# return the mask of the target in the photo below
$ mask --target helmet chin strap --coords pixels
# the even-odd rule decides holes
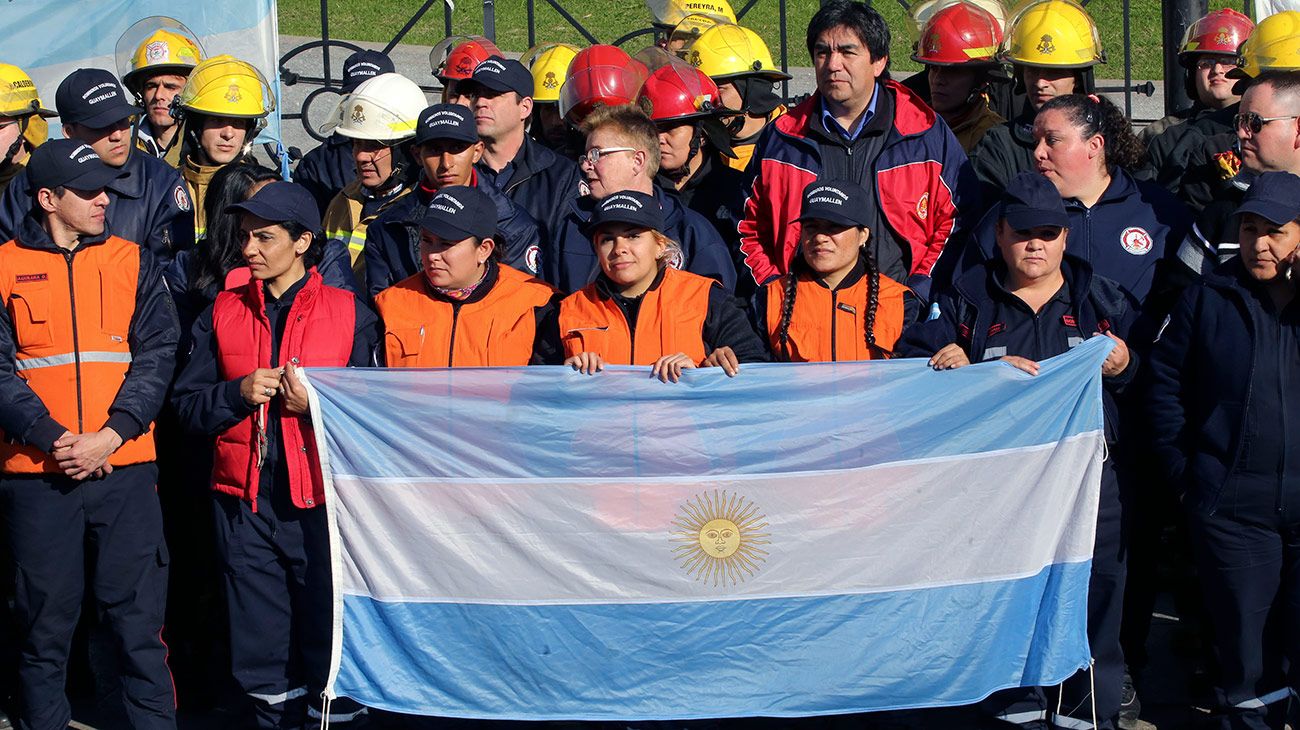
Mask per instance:
[[[688,155],[682,166],[674,170],[663,170],[665,176],[675,183],[679,182],[688,177],[690,173],[691,161],[697,156],[703,143],[703,139],[698,126],[693,126]]]
[[[19,123],[19,132],[13,143],[10,145],[5,154],[2,165],[6,167],[12,163],[25,138],[24,137],[30,120],[30,116],[21,116]]]

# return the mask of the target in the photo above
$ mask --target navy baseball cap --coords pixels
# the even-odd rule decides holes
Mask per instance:
[[[872,224],[870,216],[874,203],[869,193],[859,184],[845,180],[817,180],[807,185],[804,190],[799,221],[812,220],[824,220],[845,226],[868,226]]]
[[[383,52],[370,50],[362,50],[352,54],[345,59],[343,66],[343,92],[350,92],[363,82],[378,75],[395,72],[395,66],[390,57]]]
[[[476,83],[488,89],[499,92],[513,91],[521,97],[531,97],[534,92],[534,80],[528,69],[518,60],[495,57],[491,57],[481,62],[475,69],[471,78]]]
[[[132,116],[142,114],[143,110],[130,103],[125,91],[113,74],[106,70],[93,68],[82,68],[74,71],[61,82],[56,91],[55,98],[56,108],[63,123],[77,123],[92,128],[105,128]]]
[[[455,104],[435,104],[422,111],[419,117],[413,142],[419,144],[438,139],[450,139],[473,143],[479,141],[476,125],[472,111],[463,105]]]
[[[1001,196],[1000,203],[1000,215],[1014,230],[1025,231],[1042,226],[1067,228],[1069,221],[1059,190],[1045,177],[1038,172],[1025,172],[1017,175],[1008,183]]]
[[[422,229],[449,241],[457,241],[472,237],[483,239],[495,236],[498,214],[495,204],[488,195],[475,187],[458,185],[441,188],[433,197],[421,222]]]
[[[659,231],[663,230],[664,222],[661,207],[653,195],[631,190],[626,190],[611,194],[599,201],[591,218],[584,227],[586,235],[593,236],[601,226],[612,223],[622,223]]]
[[[1257,176],[1251,186],[1244,195],[1242,203],[1236,210],[1236,214],[1251,213],[1259,216],[1276,225],[1282,225],[1300,218],[1300,177],[1288,172],[1264,172]]]
[[[91,146],[75,139],[52,139],[33,150],[26,167],[32,192],[42,189],[54,189],[60,186],[82,192],[99,190],[115,180],[130,174],[121,169],[112,167],[103,162]]]
[[[315,233],[321,226],[319,210],[314,198],[306,188],[296,183],[280,181],[274,181],[264,186],[249,199],[224,208],[226,213],[245,212],[274,223],[295,222]]]

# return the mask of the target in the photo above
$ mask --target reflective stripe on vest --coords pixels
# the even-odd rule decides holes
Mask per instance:
[[[481,300],[461,304],[458,314],[452,304],[428,294],[424,272],[418,273],[381,292],[375,299],[375,305],[384,324],[383,344],[387,367],[474,367],[523,366],[531,362],[536,334],[536,308],[546,306],[556,291],[546,283],[508,266],[498,265],[496,283]]]
[[[651,365],[663,355],[683,352],[698,365],[706,356],[703,338],[703,326],[708,313],[709,292],[717,283],[712,279],[667,267],[658,286],[649,290],[642,296],[634,336],[619,306],[599,293],[594,283],[565,298],[560,304],[559,325],[566,358],[582,352],[596,352],[610,365]]]
[[[79,358],[76,353],[68,353],[52,356],[21,359],[17,360],[15,364],[17,371],[21,371],[75,364],[78,360],[83,363],[129,363],[133,360],[130,352],[81,352]]]

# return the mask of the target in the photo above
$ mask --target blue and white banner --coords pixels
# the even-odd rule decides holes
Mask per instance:
[[[207,55],[229,54],[255,65],[275,90],[277,102],[281,97],[278,69],[279,50],[277,0],[56,0],[6,0],[0,8],[0,24],[7,30],[0,61],[19,66],[32,77],[46,107],[54,110],[55,91],[62,80],[79,67],[101,68],[117,73],[115,45],[124,32],[138,21],[151,16],[167,16],[179,21],[198,36]],[[267,141],[280,140],[280,109],[276,109],[258,140]],[[60,136],[58,119],[50,119],[51,136]]]
[[[732,380],[716,369],[688,371],[677,385],[651,380],[647,368],[613,368],[591,377],[560,368],[417,370],[321,369],[310,372],[314,418],[328,486],[335,596],[334,650],[328,694],[403,713],[498,719],[664,719],[761,715],[779,717],[966,704],[1001,688],[1057,684],[1088,663],[1086,599],[1104,447],[1099,369],[1111,344],[1098,338],[1046,363],[1035,378],[999,362],[934,373],[920,360],[808,365],[748,365]]]

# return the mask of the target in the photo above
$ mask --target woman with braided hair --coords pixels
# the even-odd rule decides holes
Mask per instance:
[[[776,360],[790,362],[856,361],[893,357],[894,346],[907,323],[913,321],[920,303],[907,287],[880,273],[868,246],[871,197],[859,184],[844,180],[814,181],[805,188],[802,203],[800,248],[789,273],[768,283],[754,296],[754,320]]]

